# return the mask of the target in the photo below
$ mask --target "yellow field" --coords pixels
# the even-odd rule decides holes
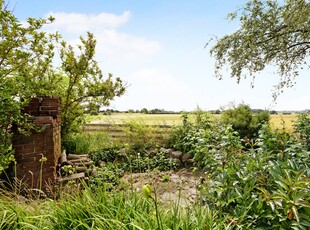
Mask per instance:
[[[270,118],[271,118],[270,121],[271,127],[275,129],[280,129],[285,128],[287,131],[292,132],[293,130],[293,124],[296,119],[297,119],[297,115],[296,114],[284,115],[279,114],[277,115],[271,115]]]
[[[98,124],[122,124],[127,123],[133,120],[138,120],[142,121],[147,125],[172,125],[181,124],[182,120],[180,114],[152,114],[130,113],[114,113],[111,115],[104,115],[92,116],[90,117],[90,121],[87,123]]]
[[[133,120],[138,120],[142,121],[145,125],[177,125],[182,123],[182,119],[180,114],[151,114],[129,113],[118,113],[110,115],[104,115],[92,116],[88,117],[88,123],[95,124],[122,124],[127,123]],[[272,128],[279,129],[285,128],[288,131],[292,131],[293,129],[292,125],[294,120],[298,117],[294,114],[286,115],[276,114],[278,115],[270,115],[271,120],[270,121]],[[194,115],[190,115],[190,119],[194,121]],[[218,117],[221,115],[213,115],[212,116]]]

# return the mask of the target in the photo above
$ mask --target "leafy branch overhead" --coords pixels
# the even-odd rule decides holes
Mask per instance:
[[[222,78],[221,70],[227,65],[229,65],[232,78],[236,78],[238,83],[243,78],[250,76],[254,79],[255,73],[260,72],[268,66],[275,66],[280,79],[274,94],[274,100],[284,88],[293,86],[300,70],[304,67],[309,67],[308,59],[310,52],[310,2],[307,0],[286,0],[281,4],[274,0],[251,0],[246,3],[245,7],[227,16],[232,20],[238,19],[241,24],[240,28],[235,32],[220,38],[210,51],[211,55],[216,59],[215,67],[216,67],[215,73],[218,78]]]

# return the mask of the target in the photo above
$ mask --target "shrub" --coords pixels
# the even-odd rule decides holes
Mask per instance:
[[[171,134],[170,141],[170,145],[174,147],[174,148],[183,152],[191,152],[192,149],[194,145],[195,145],[199,138],[199,133],[203,134],[206,130],[209,130],[214,122],[211,118],[210,114],[198,110],[194,112],[195,118],[195,124],[189,121],[189,118],[187,113],[182,114],[182,125],[174,126]]]
[[[144,154],[138,153],[133,154],[131,151],[127,151],[126,148],[119,148],[122,146],[112,144],[112,145],[106,147],[92,152],[89,155],[92,160],[98,167],[101,161],[107,164],[112,163],[119,169],[125,172],[129,172],[133,173],[138,172],[145,172],[148,170],[153,170],[166,171],[178,168],[178,165],[170,159],[169,155],[164,151],[160,150],[156,151],[149,151],[145,150]],[[103,166],[106,167],[106,165]]]
[[[209,154],[204,154],[203,160],[213,167],[206,171],[207,174],[204,182],[200,189],[203,195],[202,199],[206,205],[213,209],[219,210],[221,216],[228,216],[238,229],[256,229],[257,227],[267,229],[307,229],[310,225],[308,219],[310,211],[310,180],[309,182],[310,169],[309,152],[302,149],[300,145],[291,138],[287,138],[285,144],[281,144],[283,136],[269,130],[266,125],[264,130],[260,132],[260,136],[257,142],[251,142],[248,138],[246,144],[251,146],[250,150],[229,152],[223,150],[231,148],[236,150],[236,141],[226,142],[227,138],[231,140],[235,140],[231,131],[224,132],[224,136],[226,135],[218,145],[226,147],[220,151],[213,147],[208,149]]]
[[[101,161],[106,162],[110,162],[121,161],[126,157],[125,153],[122,152],[119,145],[115,144],[110,144],[104,147],[93,151],[89,153],[89,156],[92,161],[98,166]]]
[[[310,225],[308,219],[310,211],[310,165],[309,154],[295,138],[284,130],[272,130],[266,122],[269,116],[262,114],[255,117],[247,107],[242,107],[243,112],[229,111],[224,115],[233,118],[231,124],[223,119],[208,123],[209,125],[201,128],[187,121],[186,116],[183,125],[176,128],[175,146],[192,154],[197,165],[206,170],[206,177],[201,179],[200,190],[202,203],[212,210],[218,210],[219,218],[228,219],[231,226],[237,229],[254,229],[258,228],[271,229],[307,229]],[[244,135],[251,133],[253,139],[245,138],[241,139],[236,127],[245,129]],[[242,116],[248,118],[243,124]],[[234,122],[239,125],[233,126]]]
[[[299,136],[303,143],[306,147],[307,150],[310,150],[310,119],[309,115],[305,114],[301,114],[299,115],[298,116],[296,122],[295,121],[294,126],[295,132],[299,134]]]
[[[119,166],[118,164],[114,164],[110,162],[107,162],[102,168],[96,167],[92,170],[96,170],[96,175],[94,176],[90,176],[89,181],[89,187],[95,190],[101,187],[105,188],[108,191],[114,190],[119,183],[120,174],[121,176],[124,172],[122,168],[118,167]]]
[[[221,116],[221,118],[225,124],[230,124],[234,130],[238,132],[241,138],[247,137],[251,139],[257,137],[259,129],[261,128],[262,124],[270,122],[269,121],[269,113],[266,111],[262,111],[255,115],[255,114],[251,112],[251,110],[249,106],[244,104],[240,104],[238,107],[229,109],[223,112]]]

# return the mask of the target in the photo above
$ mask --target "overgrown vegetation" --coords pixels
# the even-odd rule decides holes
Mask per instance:
[[[23,187],[22,181],[12,180],[11,191],[0,182],[0,229],[189,229],[310,229],[310,117],[305,114],[299,115],[294,127],[295,133],[289,133],[284,129],[270,129],[268,112],[253,114],[246,104],[227,110],[217,119],[199,109],[195,113],[195,121],[190,121],[187,114],[183,114],[183,125],[175,126],[168,142],[165,136],[160,140],[154,134],[157,128],[151,129],[139,121],[130,121],[125,129],[126,136],[123,142],[112,143],[104,133],[90,134],[75,134],[82,123],[85,105],[90,113],[96,113],[101,105],[108,105],[110,100],[123,94],[125,89],[120,78],[113,79],[111,73],[105,80],[94,58],[96,41],[92,34],[88,33],[86,38],[81,37],[78,55],[73,47],[62,41],[59,34],[47,34],[41,30],[45,24],[50,23],[55,19],[28,19],[27,25],[20,23],[8,9],[3,0],[0,0],[0,23],[1,27],[0,58],[0,174],[14,159],[11,144],[12,133],[11,128],[13,124],[18,125],[19,131],[26,134],[33,128],[27,122],[27,116],[19,113],[29,98],[35,96],[54,95],[62,97],[62,133],[66,150],[71,153],[87,153],[94,162],[93,174],[86,183],[68,185],[64,188],[60,187],[51,199],[42,196],[42,180],[38,189],[28,189]],[[263,70],[267,64],[274,63],[278,66],[281,79],[278,89],[292,85],[293,78],[298,75],[297,67],[304,64],[309,52],[308,36],[309,2],[287,0],[283,6],[274,1],[256,1],[248,1],[240,16],[241,30],[220,40],[211,52],[217,59],[217,72],[227,63],[232,65],[232,76],[240,80],[245,69],[251,74]],[[125,173],[149,173],[154,170],[167,171],[178,167],[161,147],[166,145],[192,155],[194,162],[193,172],[202,171],[206,174],[197,185],[200,195],[193,205],[184,207],[177,201],[169,207],[163,205],[157,197],[155,184],[145,185],[140,193],[120,183],[120,177]],[[55,46],[60,55],[61,65],[57,69],[53,64]],[[46,158],[41,157],[40,177],[43,173],[43,164]],[[171,179],[167,173],[160,179],[166,182]],[[73,173],[73,168],[68,166],[68,173]],[[238,14],[232,14],[231,19],[235,18]],[[144,113],[152,112],[143,109]]]
[[[214,224],[218,217],[216,211],[214,212],[205,206],[195,206],[187,208],[183,208],[177,205],[166,211],[160,207],[156,209],[154,201],[147,197],[142,196],[142,193],[134,194],[126,192],[108,193],[103,187],[99,187],[95,193],[90,187],[82,191],[80,195],[62,197],[61,201],[45,200],[38,202],[32,201],[30,207],[27,199],[18,202],[13,198],[0,199],[1,208],[0,213],[0,228],[3,229],[101,229],[183,229],[222,229]],[[149,194],[154,197],[154,191]]]
[[[308,143],[309,116],[301,114],[294,126],[300,138],[283,130],[271,130],[267,121],[260,123],[260,127],[254,134],[252,129],[242,129],[241,137],[234,123],[241,123],[251,114],[239,112],[240,108],[244,109],[243,105],[223,115],[222,119],[213,121],[204,118],[201,125],[189,123],[185,115],[183,126],[177,127],[174,139],[176,148],[192,153],[198,167],[206,171],[206,177],[202,179],[200,187],[203,203],[213,210],[218,210],[221,218],[228,217],[236,228],[245,229],[306,229],[310,227],[309,219],[310,215],[310,167]],[[231,123],[226,122],[228,114],[232,119]],[[245,121],[250,121],[250,117]],[[235,115],[238,110],[238,116]]]
[[[9,229],[19,228],[46,229],[61,229],[69,227],[75,229],[91,229],[96,228],[115,229],[308,229],[310,225],[310,166],[308,145],[309,115],[300,115],[295,124],[295,133],[289,133],[284,129],[271,129],[268,122],[259,123],[261,127],[251,135],[246,132],[243,138],[232,124],[227,123],[226,117],[215,118],[200,110],[196,110],[194,119],[190,121],[187,114],[183,114],[183,124],[174,127],[169,143],[176,149],[192,154],[194,162],[193,172],[202,171],[206,173],[197,184],[200,195],[194,204],[189,207],[182,206],[177,202],[167,207],[158,200],[155,184],[145,187],[139,194],[128,184],[121,184],[120,179],[124,173],[146,172],[150,173],[154,170],[174,170],[176,166],[154,139],[148,142],[144,135],[151,135],[143,123],[136,122],[128,132],[138,132],[130,136],[132,143],[107,141],[104,145],[98,144],[106,137],[102,134],[84,134],[84,141],[92,144],[82,144],[83,136],[73,140],[76,146],[93,146],[86,148],[95,164],[96,175],[90,177],[87,185],[81,190],[74,186],[73,194],[62,193],[57,200],[29,200],[3,190],[0,201],[3,208],[0,212],[1,227]],[[170,181],[169,175],[167,174],[161,180]],[[233,117],[237,123],[244,116]]]

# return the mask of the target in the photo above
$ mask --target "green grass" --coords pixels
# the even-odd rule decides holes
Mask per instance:
[[[196,205],[187,208],[174,205],[167,209],[163,209],[160,205],[156,208],[155,204],[156,200],[149,199],[142,196],[138,193],[124,192],[108,193],[103,189],[98,188],[96,191],[87,188],[79,194],[64,196],[58,200],[19,200],[15,197],[11,198],[4,196],[0,196],[0,203],[1,207],[0,214],[0,229],[116,229],[120,230],[125,229],[220,229],[214,224],[218,219],[217,213],[204,206]]]
[[[76,152],[74,153],[81,154],[85,154],[95,150],[103,148],[107,146],[110,142],[109,138],[107,134],[108,133],[100,132],[93,132],[91,133],[79,133],[75,135],[73,137],[76,144]]]

